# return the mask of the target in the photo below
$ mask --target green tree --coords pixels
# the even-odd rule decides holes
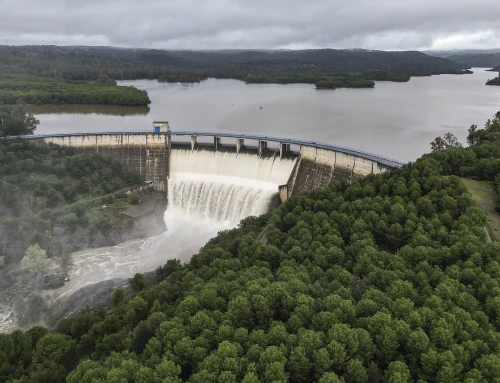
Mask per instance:
[[[27,112],[25,104],[21,102],[15,105],[0,105],[0,137],[5,136],[23,135],[28,134],[33,134],[40,122],[36,119],[34,115]]]
[[[447,148],[462,148],[462,144],[459,143],[457,137],[451,133],[449,132],[444,135],[444,139],[446,143]]]
[[[396,361],[391,363],[385,372],[385,381],[388,383],[409,383],[412,381],[410,371],[406,364],[400,361]]]
[[[477,142],[477,140],[476,133],[478,129],[477,125],[472,124],[468,130],[467,142],[469,146],[472,146],[476,144]]]
[[[434,151],[443,150],[447,148],[447,144],[445,140],[441,137],[437,136],[430,144],[431,146],[431,150]]]
[[[133,291],[138,292],[144,289],[145,287],[145,283],[144,279],[143,274],[139,273],[136,273],[133,278],[129,280],[130,285]]]
[[[107,75],[104,74],[100,74],[96,81],[95,81],[97,84],[104,85],[116,86],[117,84],[118,83],[114,80],[110,79]]]
[[[47,255],[45,250],[41,249],[37,243],[28,247],[23,258],[20,265],[22,269],[34,273],[44,271],[48,264],[48,260]]]
[[[348,362],[346,369],[345,377],[346,383],[364,383],[368,381],[368,376],[366,370],[363,365],[361,361],[357,359],[353,359]]]

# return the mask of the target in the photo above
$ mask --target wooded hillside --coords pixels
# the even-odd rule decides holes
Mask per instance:
[[[460,74],[467,66],[450,60],[426,55],[420,52],[395,52],[352,50],[337,50],[327,49],[292,51],[172,51],[102,47],[69,47],[41,46],[11,47],[0,46],[0,73],[28,74],[47,77],[60,77],[65,79],[94,81],[99,75],[104,74],[115,80],[148,79],[158,79],[165,82],[197,82],[209,77],[238,79],[251,83],[294,83],[303,82],[317,84],[321,82],[330,88],[338,86],[355,87],[373,87],[373,80],[408,81],[411,76],[417,76],[447,73]]]

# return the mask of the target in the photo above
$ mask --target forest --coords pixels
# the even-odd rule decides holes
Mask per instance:
[[[418,52],[393,52],[354,50],[340,50],[326,49],[294,51],[222,51],[214,52],[192,51],[172,51],[102,47],[71,47],[37,46],[15,47],[0,46],[0,73],[23,74],[47,77],[58,77],[68,80],[94,81],[103,74],[114,80],[157,79],[161,82],[199,82],[207,78],[236,79],[250,83],[311,83],[320,88],[349,87],[373,87],[373,80],[408,81],[413,76],[440,74],[465,74],[466,65],[446,59],[431,56]]]
[[[130,203],[123,190],[143,183],[138,174],[123,171],[119,163],[109,158],[79,154],[70,148],[27,141],[0,140],[0,257],[4,266],[19,263],[30,245],[37,244],[46,251],[49,257],[66,256],[72,251],[93,246],[117,243],[130,235],[134,222],[116,211],[127,207]],[[109,206],[102,210],[103,202]]]
[[[487,85],[498,85],[496,86],[500,85],[500,73],[499,71],[499,76],[493,79],[487,81],[486,84]]]
[[[0,335],[0,382],[63,382],[73,383],[136,382],[318,382],[322,383],[409,382],[454,382],[483,383],[500,381],[500,243],[486,240],[484,212],[476,207],[460,176],[494,181],[498,192],[500,112],[480,130],[474,125],[469,130],[468,147],[442,146],[397,170],[379,175],[371,175],[355,182],[335,181],[325,188],[292,197],[268,214],[243,220],[236,229],[222,232],[210,241],[186,265],[172,259],[156,271],[160,282],[146,289],[139,274],[130,281],[135,295],[126,296],[123,290],[115,290],[109,309],[88,309],[61,322],[52,331],[42,327]]]
[[[111,82],[104,76],[100,76],[94,83],[81,81],[67,80],[60,78],[48,78],[29,75],[5,74],[0,74],[0,103],[7,104],[14,104],[20,101],[30,104],[42,105],[43,104],[103,104],[127,106],[145,106],[151,103],[146,92],[133,87],[125,86],[116,86],[116,82]]]

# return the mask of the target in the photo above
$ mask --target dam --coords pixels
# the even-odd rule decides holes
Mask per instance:
[[[185,190],[191,176],[191,187],[200,187],[199,193],[209,193],[207,186],[207,178],[220,184],[247,185],[252,184],[254,188],[265,190],[270,188],[277,192],[281,201],[298,194],[326,186],[333,180],[347,179],[351,181],[370,174],[379,174],[402,166],[403,162],[356,150],[313,142],[266,136],[248,135],[228,133],[172,131],[168,129],[164,131],[112,132],[39,135],[22,136],[21,139],[38,140],[59,145],[72,147],[83,153],[109,156],[119,161],[125,169],[139,172],[145,181],[156,190],[168,193],[169,188],[176,190]],[[206,183],[202,187],[203,177]],[[224,191],[230,192],[227,186]]]
[[[101,283],[117,287],[136,273],[150,272],[170,259],[188,262],[195,253],[220,231],[234,228],[245,217],[262,215],[292,196],[328,185],[329,181],[345,179],[351,181],[370,174],[379,174],[401,166],[401,162],[350,149],[317,143],[275,137],[221,133],[168,131],[164,132],[148,132],[36,135],[9,138],[51,143],[74,148],[77,152],[111,157],[120,162],[125,169],[139,172],[148,185],[167,195],[167,207],[162,207],[163,219],[160,234],[148,238],[134,239],[109,247],[85,249],[71,254],[71,266],[68,271],[69,282],[51,293],[59,301],[81,300],[86,288]],[[0,333],[16,328],[15,315],[3,319],[0,312]]]
[[[292,196],[326,186],[333,180],[345,180],[351,181],[370,174],[379,174],[401,166],[401,162],[361,151],[313,142],[266,136],[247,135],[228,133],[170,131],[167,122],[154,122],[154,131],[121,133],[117,132],[85,133],[21,136],[25,139],[71,147],[81,153],[111,157],[120,162],[125,169],[140,173],[146,183],[156,190],[167,194],[168,205],[165,214],[165,223],[169,231],[179,226],[179,222],[184,221],[187,227],[203,221],[205,226],[222,229],[236,226],[240,220],[249,216],[260,216]]]

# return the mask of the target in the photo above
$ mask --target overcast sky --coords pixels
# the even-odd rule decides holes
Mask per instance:
[[[96,45],[175,49],[277,48],[282,49],[311,48],[356,48],[402,50],[415,49],[480,49],[500,47],[500,0],[277,0],[39,0],[0,0],[0,34],[1,44],[21,45],[25,44]]]

